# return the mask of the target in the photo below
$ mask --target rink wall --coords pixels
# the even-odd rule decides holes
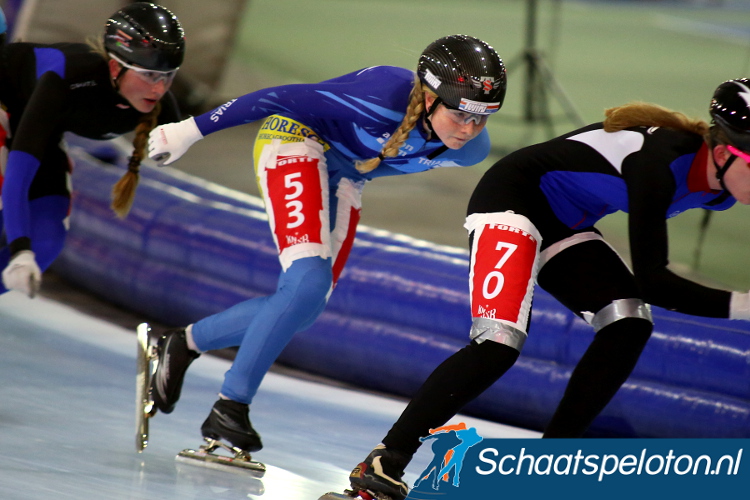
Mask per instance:
[[[114,148],[83,143],[70,149],[75,160],[73,208],[67,246],[53,268],[65,278],[120,305],[166,324],[184,325],[249,298],[273,292],[280,269],[263,207],[257,198],[232,191],[173,170],[144,167],[133,211],[124,222],[115,218],[108,206],[111,187],[123,173],[123,159]],[[461,249],[439,246],[404,236],[363,227],[358,232],[350,260],[325,312],[309,330],[299,333],[281,356],[281,363],[370,389],[409,397],[440,362],[467,343],[470,320],[468,289],[468,253]],[[590,429],[591,436],[654,437],[750,437],[750,323],[697,318],[654,308],[655,331],[633,375]],[[464,410],[468,414],[541,431],[553,412],[573,367],[594,336],[590,328],[543,291],[537,288],[529,338],[519,361],[501,380]]]

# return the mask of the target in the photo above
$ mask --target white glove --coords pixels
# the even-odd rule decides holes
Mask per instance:
[[[738,320],[750,320],[750,293],[732,292],[731,297],[730,304],[729,319]]]
[[[150,158],[158,162],[162,162],[161,165],[169,165],[181,157],[194,143],[203,138],[202,134],[198,128],[193,117],[191,117],[180,122],[167,124],[156,127],[150,132],[148,146],[148,154]]]
[[[19,291],[33,298],[40,289],[42,273],[35,260],[35,254],[29,250],[24,250],[19,252],[12,258],[7,266],[2,273],[2,280],[6,289]]]

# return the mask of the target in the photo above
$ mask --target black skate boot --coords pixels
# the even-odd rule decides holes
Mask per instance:
[[[167,330],[158,341],[157,347],[158,351],[158,364],[151,383],[151,397],[156,408],[163,413],[172,413],[179,398],[185,374],[189,366],[200,354],[188,348],[185,329]]]
[[[259,435],[253,428],[249,419],[249,405],[230,400],[219,399],[214,405],[210,414],[201,427],[202,435],[206,438],[218,440],[223,439],[231,443],[233,447],[238,448],[246,452],[253,452],[261,450],[263,446]]]
[[[376,447],[367,457],[364,462],[360,463],[350,474],[350,481],[353,491],[356,492],[364,490],[375,495],[376,498],[382,498],[386,495],[393,500],[404,500],[408,493],[408,487],[402,480],[405,469],[411,458],[407,454],[393,450],[389,450],[382,444]]]

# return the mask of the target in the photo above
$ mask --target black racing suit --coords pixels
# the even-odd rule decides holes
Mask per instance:
[[[0,253],[0,268],[4,268],[10,256],[21,250],[33,248],[39,267],[44,270],[62,250],[65,236],[63,222],[69,211],[69,193],[67,179],[71,167],[62,142],[64,132],[70,132],[87,138],[101,140],[113,138],[132,131],[144,115],[132,107],[114,88],[106,60],[85,44],[64,43],[56,44],[13,43],[3,45],[0,51],[0,102],[7,111],[10,123],[9,154],[2,191],[3,221],[7,245]],[[179,121],[179,112],[171,93],[164,99],[160,122]]]
[[[668,270],[667,219],[693,207],[724,211],[736,202],[726,191],[712,191],[708,186],[706,164],[708,149],[700,135],[655,127],[639,127],[611,134],[603,132],[601,124],[594,124],[555,139],[513,152],[493,165],[480,180],[469,202],[468,214],[512,211],[530,219],[542,237],[541,251],[578,233],[597,232],[593,225],[605,215],[621,210],[629,213],[629,235],[633,274],[610,246],[600,239],[592,238],[555,253],[539,271],[538,284],[581,317],[584,311],[594,313],[618,299],[637,299],[672,310],[700,316],[728,318],[731,292],[706,287],[678,276]],[[493,341],[473,342],[443,362],[421,387],[383,442],[390,448],[409,454],[414,453],[431,428],[438,428],[503,375],[516,362],[519,352],[513,348]],[[629,376],[651,334],[652,324],[647,319],[626,317],[601,328],[572,374],[563,399],[545,432],[545,437],[580,437]]]

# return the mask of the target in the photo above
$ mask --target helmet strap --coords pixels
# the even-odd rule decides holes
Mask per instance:
[[[724,162],[724,166],[720,168],[717,166],[716,174],[716,178],[719,182],[723,190],[730,192],[724,182],[724,176],[726,172],[731,165],[737,157],[736,155],[730,154],[725,163]],[[716,163],[714,157],[714,165]]]
[[[121,66],[121,68],[117,75],[113,80],[113,85],[116,91],[119,92],[120,88],[119,84],[120,80],[124,74],[128,69],[128,68]]]
[[[437,109],[438,105],[442,103],[442,100],[438,95],[433,102],[432,106],[426,110],[424,118],[425,122],[427,125],[430,135],[434,134],[434,130],[430,120],[430,117],[434,112]]]

